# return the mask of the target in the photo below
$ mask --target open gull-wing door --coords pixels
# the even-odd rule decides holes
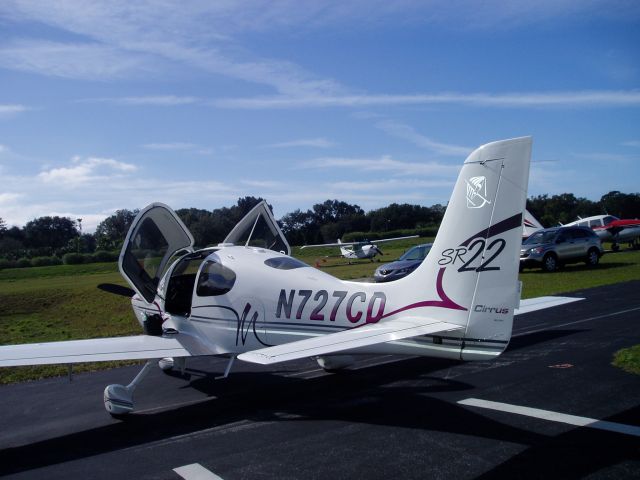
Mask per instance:
[[[175,253],[182,249],[193,251],[194,240],[192,235],[174,211],[169,207],[161,203],[153,203],[142,210],[134,220],[129,230],[119,257],[119,270],[134,290],[149,303],[153,302],[159,281],[168,262]]]
[[[224,240],[224,244],[229,244],[251,246],[259,247],[284,253],[290,255],[291,251],[290,247],[284,235],[279,227],[268,206],[267,202],[263,200],[259,203],[248,213],[236,225]]]

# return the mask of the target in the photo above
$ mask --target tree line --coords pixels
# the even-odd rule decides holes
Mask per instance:
[[[0,261],[0,268],[21,261],[21,266],[56,263],[65,258],[72,264],[92,260],[87,255],[93,255],[93,261],[103,261],[115,258],[114,253],[110,256],[104,252],[117,252],[121,247],[127,232],[139,210],[121,209],[102,221],[94,233],[80,233],[78,223],[70,218],[54,216],[39,217],[29,222],[23,227],[8,227],[0,217]],[[305,211],[298,209],[283,216],[278,222],[291,245],[333,242],[345,236],[364,238],[388,234],[401,230],[436,229],[445,213],[445,206],[437,204],[430,207],[407,204],[394,204],[366,212],[359,206],[333,199],[317,204]],[[568,194],[534,196],[527,200],[527,209],[546,227],[570,222],[578,218],[605,213],[624,218],[637,218],[640,214],[640,194],[612,191],[602,196],[598,202]],[[191,208],[180,209],[175,211],[192,233],[198,246],[214,245],[223,241],[234,225],[262,199],[248,196],[238,199],[235,205],[211,210]]]

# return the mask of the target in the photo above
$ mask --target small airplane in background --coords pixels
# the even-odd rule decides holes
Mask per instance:
[[[541,224],[529,211],[525,209],[525,212],[523,222],[523,231],[522,235],[523,241],[537,231],[545,228]]]
[[[619,251],[619,243],[628,243],[635,248],[640,248],[640,219],[623,219],[610,215],[598,215],[585,218],[578,217],[579,219],[563,226],[586,226],[592,228],[602,241],[612,242],[612,251]]]
[[[148,361],[129,385],[111,384],[104,391],[104,406],[111,415],[122,415],[134,410],[134,391],[154,364],[165,370],[185,369],[188,357],[219,356],[229,359],[223,377],[228,375],[235,359],[264,365],[310,357],[326,370],[345,368],[354,363],[356,354],[382,354],[415,355],[457,360],[489,360],[497,357],[506,349],[511,337],[514,315],[581,300],[568,297],[544,297],[520,301],[521,285],[518,281],[519,257],[531,153],[530,136],[485,144],[470,154],[462,166],[445,214],[429,255],[413,272],[403,278],[383,284],[343,281],[290,256],[290,247],[264,200],[237,224],[221,245],[195,251],[193,236],[174,211],[162,203],[154,203],[141,210],[129,229],[119,259],[119,269],[129,284],[133,311],[145,334],[132,336],[0,346],[0,367],[139,359]],[[478,203],[476,194],[467,190],[467,181],[482,178],[483,204]]]
[[[341,256],[350,260],[355,259],[369,259],[372,261],[377,254],[383,255],[383,253],[377,244],[381,243],[401,240],[414,238],[418,238],[420,235],[410,235],[412,236],[407,236],[383,239],[374,241],[348,242],[343,242],[339,240],[335,243],[308,245],[302,246],[301,249],[316,247],[332,247],[336,246],[340,247]]]

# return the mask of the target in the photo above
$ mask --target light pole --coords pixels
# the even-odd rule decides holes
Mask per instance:
[[[82,235],[82,218],[77,218],[77,220],[79,227],[79,235],[77,245],[77,253],[80,253],[80,242]]]

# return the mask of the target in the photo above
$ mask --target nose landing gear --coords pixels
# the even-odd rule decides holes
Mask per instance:
[[[136,388],[141,382],[151,368],[155,360],[148,360],[142,369],[131,382],[126,386],[115,384],[107,386],[104,391],[104,403],[106,411],[113,416],[121,416],[129,413],[134,409],[133,394]]]

